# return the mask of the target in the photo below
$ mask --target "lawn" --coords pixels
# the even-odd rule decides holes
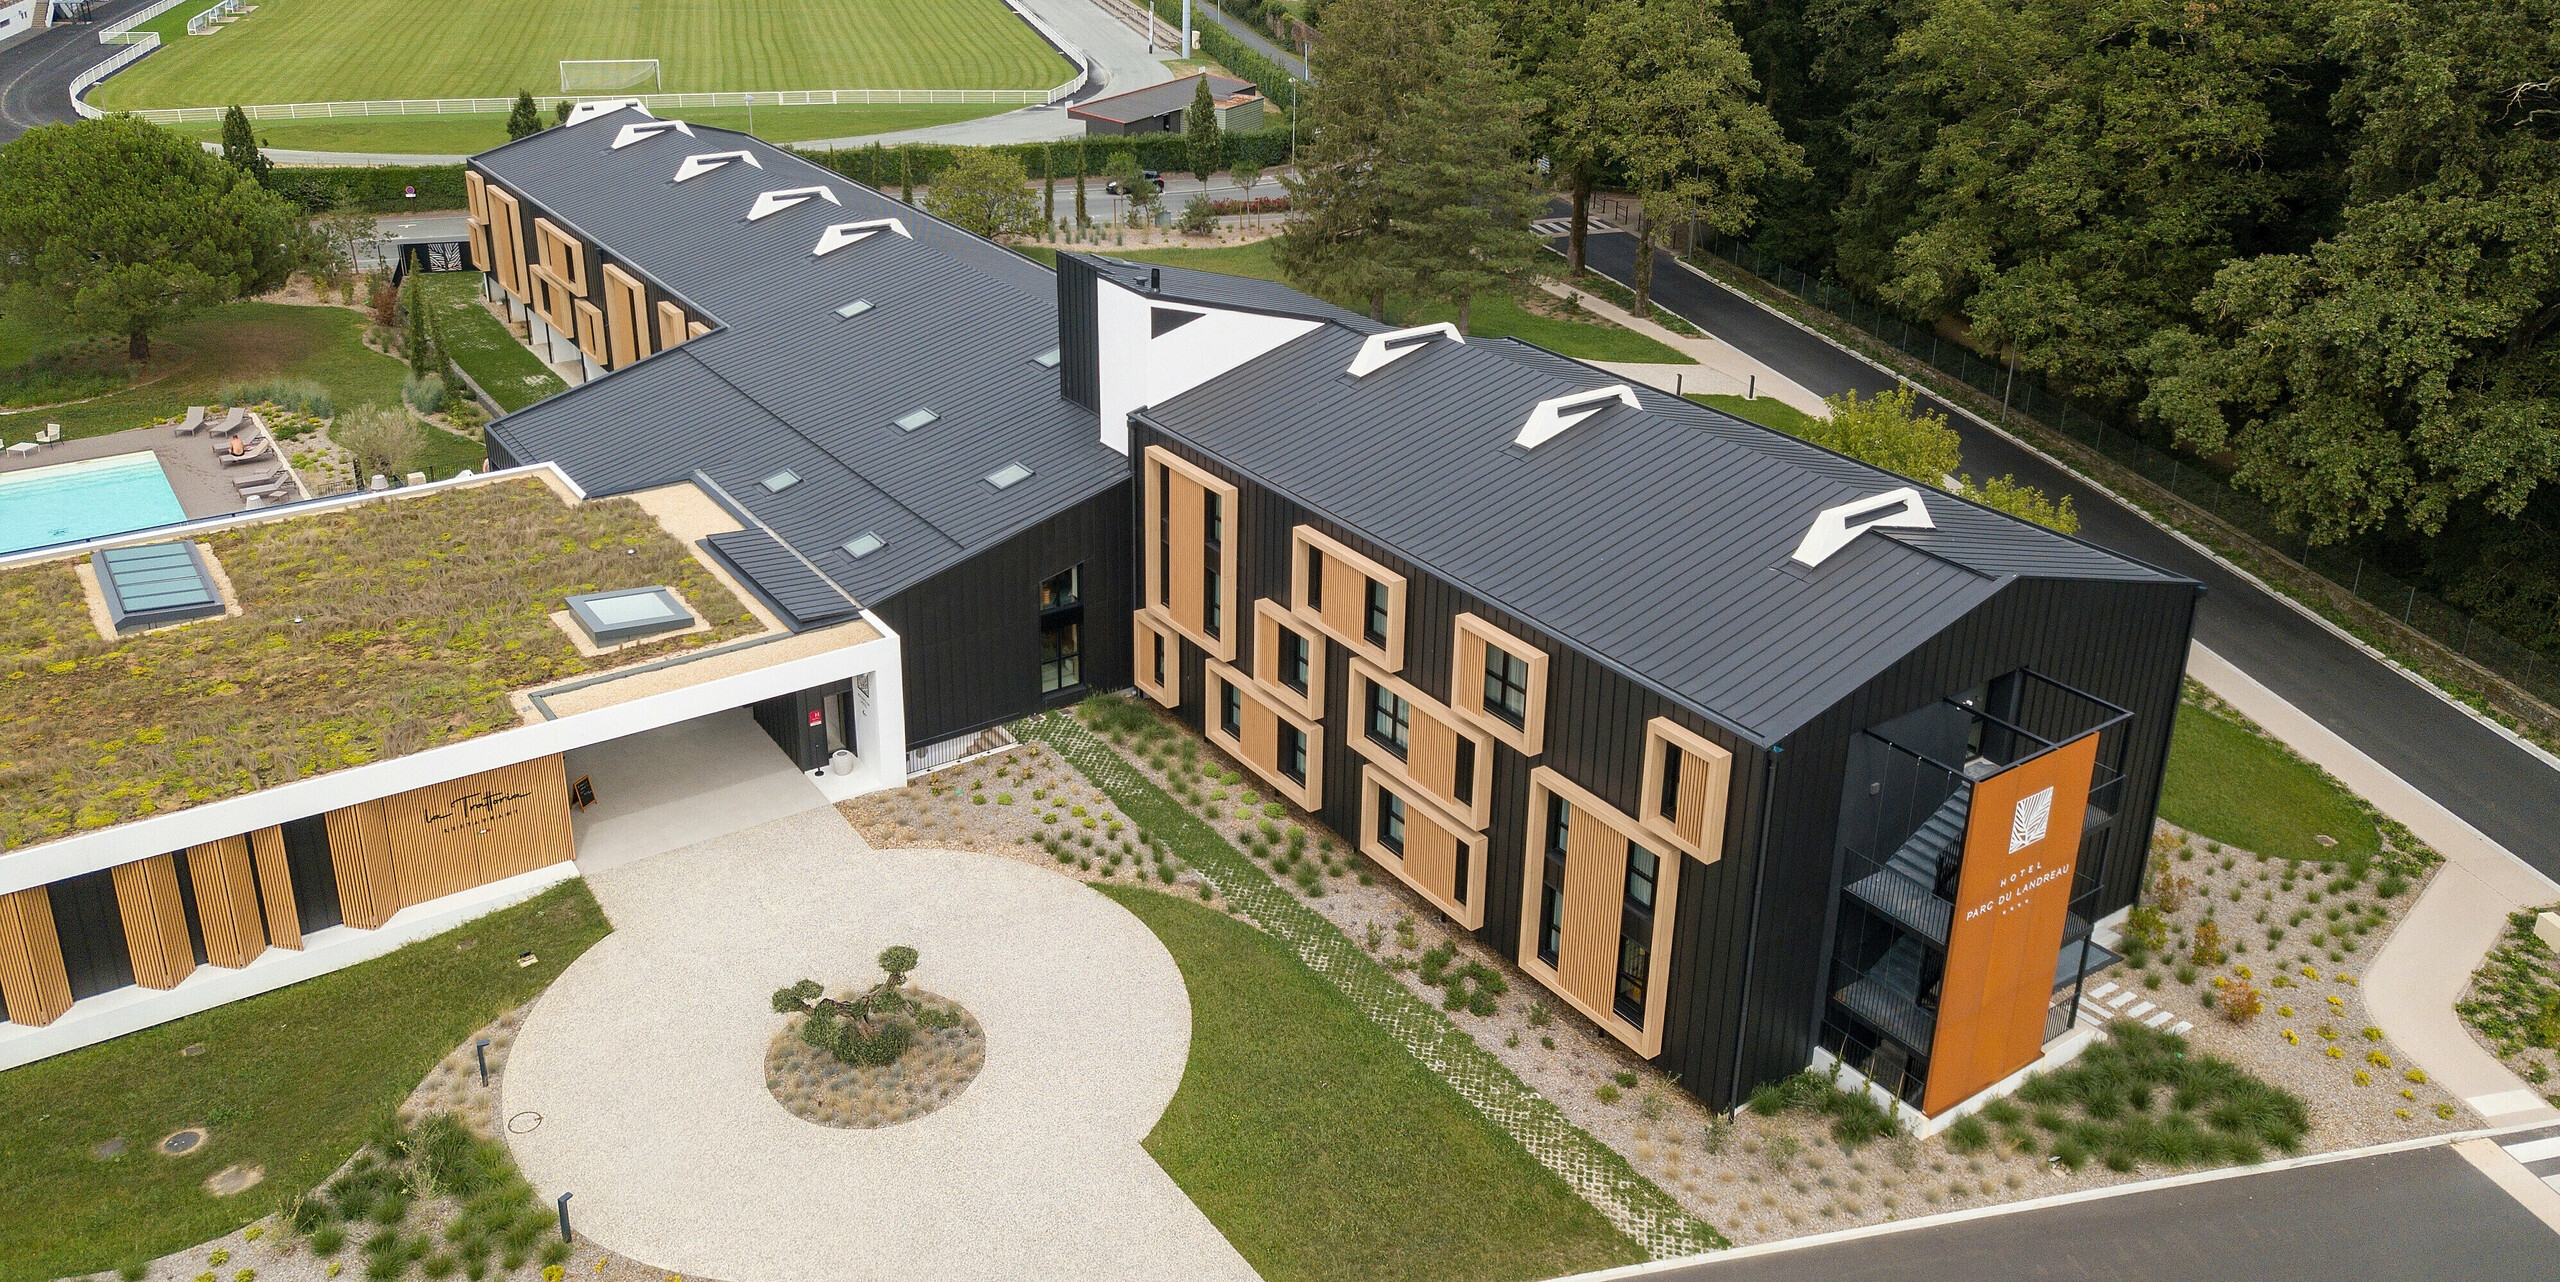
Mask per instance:
[[[440,318],[442,339],[449,354],[505,411],[512,412],[567,389],[566,384],[479,301],[480,275],[472,272],[424,273],[417,280]]]
[[[2159,805],[2160,818],[2199,834],[2249,851],[2287,859],[2344,860],[2359,870],[2379,851],[2377,828],[2356,798],[2322,771],[2236,721],[2189,701],[2179,709]],[[2331,836],[2338,844],[2324,847],[2313,834]]]
[[[1569,357],[1592,361],[1691,364],[1694,360],[1647,337],[1598,319],[1580,321],[1539,315],[1524,309],[1515,298],[1488,293],[1475,299],[1470,328],[1472,337],[1515,337]],[[1097,247],[1094,252],[1125,260],[1163,264],[1288,283],[1274,258],[1276,238],[1241,245],[1209,248],[1132,249]],[[1408,301],[1390,299],[1390,321],[1413,326],[1455,320],[1454,307],[1437,303],[1414,308]]]
[[[216,35],[180,38],[97,88],[91,99],[108,109],[407,98],[510,96],[519,91],[557,92],[560,59],[660,58],[663,82],[633,92],[716,92],[836,89],[1045,89],[1069,78],[1072,67],[998,0],[734,0],[713,6],[684,0],[571,0],[534,6],[511,0],[265,0],[255,12]]]
[[[1192,1001],[1192,1044],[1182,1086],[1146,1142],[1149,1151],[1235,1247],[1270,1282],[1316,1279],[1530,1279],[1638,1262],[1645,1256],[1592,1208],[1270,936],[1207,906],[1135,887],[1096,886],[1129,909],[1155,932],[1180,965]]]
[[[213,403],[220,389],[230,383],[274,377],[304,377],[322,382],[338,407],[396,403],[406,369],[400,362],[362,346],[366,318],[346,308],[243,302],[201,313],[154,336],[156,381],[124,392],[42,413],[42,420],[62,423],[66,438],[87,437],[144,426],[154,419],[182,414],[188,406]],[[17,340],[47,348],[67,337],[59,334],[30,334]],[[0,350],[12,341],[5,326],[0,326]]]
[[[1774,398],[1746,398],[1737,396],[1701,393],[1688,395],[1689,399],[1746,420],[1793,436],[1802,437],[1815,425],[1816,419]]]
[[[477,1028],[534,996],[610,929],[583,882],[572,880],[535,898],[369,962],[0,1074],[0,1161],[10,1192],[0,1203],[0,1282],[40,1282],[145,1260],[227,1233],[325,1177],[439,1060]],[[202,1191],[205,1176],[234,1163],[263,1166],[266,1182],[243,1196],[218,1200]],[[163,1158],[149,1150],[161,1137],[186,1126],[207,1126],[210,1140],[184,1158]],[[110,1137],[127,1141],[122,1155],[101,1161],[91,1151]]]
[[[261,145],[282,149],[435,155],[469,155],[507,143],[505,112],[254,122]],[[1009,105],[758,106],[753,112],[754,136],[778,143],[861,136],[953,123],[1018,109]],[[743,108],[656,111],[660,117],[746,131],[750,113]],[[198,140],[219,140],[219,121],[167,127]]]

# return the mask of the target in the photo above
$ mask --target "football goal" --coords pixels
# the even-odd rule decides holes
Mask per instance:
[[[609,60],[560,60],[560,93],[567,95],[610,93],[647,85],[653,88],[662,88],[660,60],[654,58]]]

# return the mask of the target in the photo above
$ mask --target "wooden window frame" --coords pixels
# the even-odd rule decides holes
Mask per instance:
[[[607,345],[613,368],[622,368],[651,355],[649,312],[645,284],[614,264],[606,263],[603,267]]]
[[[576,343],[582,353],[599,366],[610,366],[606,331],[607,326],[603,310],[583,297],[572,301]]]
[[[584,247],[579,239],[545,218],[537,216],[534,221],[539,259],[575,297],[584,298],[589,294]]]
[[[1285,798],[1310,813],[1321,811],[1323,794],[1324,739],[1321,724],[1302,717],[1268,696],[1250,676],[1227,664],[1211,658],[1207,663],[1206,710],[1203,719],[1204,736]],[[1275,743],[1272,764],[1266,767],[1247,744],[1254,727],[1251,715],[1240,716],[1241,735],[1229,736],[1219,724],[1220,680],[1232,683],[1243,703],[1254,706],[1308,735],[1308,778],[1302,785],[1279,770]]]
[[[1703,863],[1713,864],[1721,858],[1731,779],[1733,753],[1663,716],[1647,722],[1639,821],[1651,838]],[[1666,752],[1676,749],[1705,768],[1706,780],[1698,794],[1705,808],[1696,839],[1683,835],[1678,826],[1663,820],[1660,813],[1661,785]],[[1688,766],[1683,764],[1683,794],[1690,794]]]
[[[1448,817],[1455,826],[1481,831],[1490,826],[1492,784],[1493,742],[1478,729],[1401,678],[1382,670],[1363,656],[1354,655],[1350,661],[1351,685],[1347,707],[1360,724],[1346,731],[1345,739],[1355,751]],[[1373,683],[1408,701],[1416,728],[1424,717],[1432,718],[1455,739],[1473,742],[1475,758],[1470,801],[1460,803],[1454,795],[1444,796],[1420,779],[1411,768],[1414,734],[1408,730],[1408,756],[1399,758],[1392,750],[1371,740],[1365,732],[1367,711],[1363,681]]]
[[[1161,706],[1171,709],[1179,706],[1181,679],[1180,635],[1163,625],[1145,610],[1133,614],[1133,637],[1134,685]],[[1154,665],[1153,642],[1160,638],[1166,646],[1166,678],[1161,687],[1152,680]]]
[[[1539,916],[1524,899],[1518,943],[1518,963],[1522,971],[1641,1056],[1650,1061],[1661,1053],[1684,855],[1660,848],[1658,835],[1551,768],[1539,765],[1531,770],[1527,832],[1521,850],[1526,888],[1543,886],[1546,808],[1549,796],[1562,796],[1571,806],[1575,832],[1589,824],[1607,830],[1617,853],[1596,874],[1568,859],[1564,936],[1557,966],[1549,966],[1536,953]],[[1626,863],[1625,844],[1631,842],[1652,851],[1661,861],[1653,913],[1655,932],[1648,969],[1643,1027],[1634,1027],[1616,1013],[1614,999]],[[1574,886],[1585,877],[1607,886],[1605,918],[1608,928],[1599,948],[1605,980],[1597,1006],[1568,989],[1560,971],[1582,944],[1576,933]],[[1576,856],[1591,853],[1575,847]]]
[[[1389,673],[1400,672],[1404,665],[1408,609],[1408,586],[1406,578],[1306,524],[1292,528],[1290,609],[1301,620]],[[1353,592],[1328,573],[1319,588],[1323,601],[1356,621],[1348,630],[1326,619],[1324,608],[1310,602],[1307,568],[1309,550],[1320,551],[1327,560],[1388,589],[1389,634],[1384,646],[1367,641],[1361,622],[1368,614],[1368,592]]]
[[[1454,823],[1441,807],[1425,799],[1418,788],[1365,764],[1360,775],[1360,814],[1357,846],[1366,857],[1404,884],[1445,915],[1471,932],[1484,925],[1489,838],[1483,833],[1468,830]],[[1383,791],[1405,802],[1406,848],[1411,849],[1415,827],[1428,824],[1469,851],[1466,903],[1453,902],[1408,873],[1404,855],[1386,850],[1377,838],[1378,795]]]
[[[1141,594],[1145,609],[1159,624],[1184,637],[1222,664],[1235,662],[1239,595],[1237,569],[1239,536],[1238,488],[1159,445],[1150,445],[1142,462],[1142,569]],[[1220,633],[1214,636],[1181,620],[1169,602],[1156,600],[1157,591],[1164,582],[1164,548],[1154,535],[1164,500],[1159,466],[1221,497],[1221,533],[1218,568]],[[1190,576],[1174,575],[1177,593]],[[1202,620],[1207,618],[1207,601],[1202,602]],[[1177,512],[1176,529],[1184,527]]]
[[[688,321],[686,339],[690,341],[710,332],[710,326],[700,321]]]
[[[1253,661],[1256,681],[1274,698],[1309,720],[1321,720],[1325,714],[1326,668],[1325,635],[1308,627],[1305,622],[1278,602],[1265,598],[1254,600],[1255,630]],[[1310,648],[1308,688],[1303,694],[1285,683],[1279,674],[1281,632],[1292,633],[1306,640]]]
[[[467,220],[467,232],[470,261],[474,268],[485,273],[493,270],[494,258],[490,251],[490,233],[485,221],[475,217]]]
[[[686,341],[689,336],[685,327],[685,314],[680,306],[670,301],[660,301],[655,307],[658,329],[658,346],[661,351],[675,347]]]
[[[489,205],[487,199],[487,182],[485,177],[477,171],[466,168],[464,175],[467,209],[471,218],[484,224],[489,220]]]
[[[1543,753],[1549,666],[1547,652],[1471,613],[1461,613],[1455,619],[1450,710],[1462,719],[1527,757],[1537,757]],[[1517,727],[1484,707],[1485,651],[1490,646],[1526,661],[1529,670],[1524,724]]]
[[[484,189],[488,203],[493,269],[501,288],[520,303],[528,302],[535,291],[527,270],[528,265],[521,240],[522,232],[521,204],[515,197],[493,184]]]

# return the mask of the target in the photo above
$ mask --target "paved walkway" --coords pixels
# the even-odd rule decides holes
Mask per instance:
[[[1253,1271],[1139,1145],[1182,1080],[1191,1010],[1177,965],[1147,928],[1102,895],[1021,862],[970,852],[872,850],[832,808],[820,808],[594,875],[589,883],[617,929],[570,967],[533,1009],[513,1050],[502,1090],[514,1155],[546,1200],[570,1191],[574,1230],[655,1267],[745,1282],[839,1282],[843,1279],[1253,1279]],[[819,1127],[786,1114],[762,1083],[763,1053],[784,1018],[770,1013],[769,993],[805,976],[834,985],[871,981],[877,952],[903,942],[921,952],[915,983],[964,1003],[987,1030],[987,1066],[956,1103],[917,1121],[870,1132]]]
[[[2560,900],[2560,888],[2441,805],[2199,642],[2192,649],[2188,673],[2289,746],[2334,775],[2442,854],[2447,861],[2368,969],[2363,982],[2366,1005],[2387,1035],[2441,1085],[2462,1098],[2494,1126],[2560,1119],[2560,1113],[2474,1041],[2452,1008],[2472,974],[2505,928],[2507,913]]]
[[[1711,336],[1683,336],[1648,318],[1639,318],[1605,298],[1562,282],[1543,282],[1541,288],[1559,298],[1578,293],[1582,306],[1599,316],[1660,343],[1698,362],[1694,365],[1611,362],[1591,363],[1654,388],[1682,393],[1702,393],[1740,396],[1750,394],[1772,398],[1815,417],[1827,417],[1829,411],[1819,396],[1728,343]]]

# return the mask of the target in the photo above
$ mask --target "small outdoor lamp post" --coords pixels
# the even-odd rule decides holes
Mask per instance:
[[[480,1084],[485,1087],[488,1083],[488,1071],[486,1061],[486,1050],[491,1043],[490,1039],[481,1039],[475,1045],[475,1052],[477,1056]]]
[[[557,1200],[560,1233],[563,1243],[571,1242],[572,1238],[568,1210],[568,1203],[573,1193],[563,1192]]]

